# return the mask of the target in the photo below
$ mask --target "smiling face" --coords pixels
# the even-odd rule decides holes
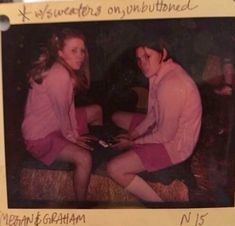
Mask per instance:
[[[64,44],[61,50],[58,51],[58,55],[74,70],[79,70],[85,59],[86,55],[86,50],[84,41],[80,38],[76,37],[72,38],[68,38],[64,40]]]
[[[162,59],[163,59],[163,55],[162,53],[150,48],[146,47],[138,47],[136,50],[136,55],[137,63],[140,69],[144,75],[148,78],[153,77],[151,76],[156,75],[161,65]]]

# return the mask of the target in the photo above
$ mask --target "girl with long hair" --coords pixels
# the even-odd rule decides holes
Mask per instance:
[[[76,196],[78,200],[85,200],[91,169],[92,161],[90,153],[91,148],[87,143],[92,138],[86,135],[88,132],[88,124],[97,125],[102,125],[102,108],[98,105],[94,105],[76,108],[74,102],[74,96],[77,91],[83,91],[89,89],[90,83],[90,75],[88,54],[85,37],[81,32],[70,29],[65,29],[52,35],[46,48],[44,48],[39,58],[33,64],[33,68],[28,74],[30,88],[28,94],[24,118],[22,125],[22,132],[28,152],[34,157],[47,165],[51,164],[55,161],[61,161],[70,162],[75,165],[74,176],[74,188]]]

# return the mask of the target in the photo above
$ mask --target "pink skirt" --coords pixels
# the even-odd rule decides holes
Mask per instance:
[[[148,143],[144,144],[139,144],[134,146],[132,150],[138,155],[146,171],[152,172],[155,171],[169,167],[173,165],[170,158],[168,153],[163,144],[159,143]],[[144,120],[145,115],[136,113],[133,117],[130,126],[129,131],[131,131],[135,129],[135,127]]]
[[[66,146],[72,143],[64,137],[60,131],[54,131],[46,136],[46,137],[36,140],[25,140],[26,148],[29,153],[35,158],[39,160],[45,164],[48,165],[52,164],[56,159],[59,154],[64,148]],[[76,108],[76,117],[78,125],[78,133],[81,135],[87,134],[89,132],[88,127],[87,117],[85,107],[78,107],[80,108]]]

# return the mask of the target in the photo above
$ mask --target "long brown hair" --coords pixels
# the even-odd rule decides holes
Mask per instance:
[[[48,42],[46,46],[42,48],[42,51],[38,59],[34,63],[33,61],[33,66],[31,70],[30,70],[28,74],[28,78],[30,83],[33,81],[38,84],[42,83],[45,76],[45,72],[56,62],[58,62],[64,66],[68,71],[70,76],[74,79],[75,83],[75,88],[79,91],[83,91],[88,89],[90,85],[90,80],[89,59],[88,52],[86,46],[86,41],[84,35],[79,31],[66,28],[59,32],[52,35]],[[74,71],[63,59],[58,56],[58,51],[64,47],[65,40],[71,38],[78,38],[84,41],[85,45],[85,59],[81,67],[78,71]]]

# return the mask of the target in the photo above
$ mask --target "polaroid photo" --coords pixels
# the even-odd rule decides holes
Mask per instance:
[[[235,114],[234,98],[235,60],[235,38],[234,1],[228,2],[226,6],[217,1],[211,5],[202,1],[190,0],[186,1],[131,1],[127,3],[121,2],[98,0],[100,1],[82,1],[0,4],[1,52],[1,101],[2,107],[1,127],[0,178],[2,185],[0,189],[1,194],[0,225],[121,225],[155,225],[159,221],[163,225],[196,226],[205,225],[232,225],[234,218],[235,162],[234,158]]]

